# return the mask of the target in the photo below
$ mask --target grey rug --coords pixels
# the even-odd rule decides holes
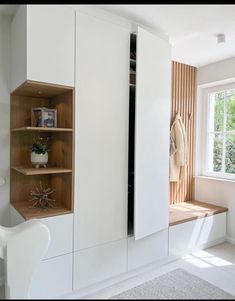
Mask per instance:
[[[178,269],[172,271],[140,285],[126,291],[111,298],[112,299],[235,299],[235,297],[215,286],[206,281],[195,276],[189,273],[182,269],[178,268]]]

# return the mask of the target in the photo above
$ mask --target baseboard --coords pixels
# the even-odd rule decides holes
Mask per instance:
[[[235,245],[235,238],[234,238],[227,236],[226,238],[226,242],[228,242],[234,245]]]

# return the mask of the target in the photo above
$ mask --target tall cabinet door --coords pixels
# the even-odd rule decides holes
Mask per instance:
[[[37,5],[20,5],[15,14],[11,24],[11,92],[26,80],[30,80],[70,86],[74,86],[74,68],[75,28],[75,11],[64,5]]]
[[[76,126],[75,165],[75,206],[74,229],[74,247],[75,251],[127,238],[127,202],[128,170],[128,103],[129,91],[128,84],[129,62],[129,32],[119,26],[83,13],[77,12],[76,17],[76,114],[75,122]]]
[[[169,178],[169,146],[170,102],[170,81],[171,59],[170,46],[168,42],[163,40],[139,27],[138,26],[137,37],[136,97],[135,146],[134,211],[134,235],[135,239],[139,239],[164,229],[168,228],[168,200]]]
[[[74,86],[74,61],[75,27],[75,11],[64,5],[28,5],[27,8],[27,79],[64,85]]]

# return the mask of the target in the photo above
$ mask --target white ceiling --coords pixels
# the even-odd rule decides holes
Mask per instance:
[[[235,57],[235,5],[95,5],[110,12],[132,20],[133,21],[163,32],[168,35],[172,46],[172,59],[180,62],[198,67],[228,58]],[[12,16],[19,5],[0,5],[0,15],[7,15]],[[223,33],[226,35],[226,43],[217,45],[216,34]]]
[[[127,18],[144,25],[161,31],[168,35],[172,46],[172,59],[180,62],[198,67],[235,56],[235,5],[99,5],[98,7]],[[226,35],[226,43],[222,44],[217,44],[216,34],[223,33]]]

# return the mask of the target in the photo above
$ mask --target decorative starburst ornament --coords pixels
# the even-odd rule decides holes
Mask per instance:
[[[33,189],[30,193],[30,195],[32,198],[28,201],[33,202],[34,202],[31,208],[33,209],[34,208],[46,209],[53,208],[55,200],[50,198],[49,195],[50,195],[55,191],[50,188],[43,188],[41,181],[40,180],[40,185],[39,189],[38,187],[35,188],[35,192]]]

